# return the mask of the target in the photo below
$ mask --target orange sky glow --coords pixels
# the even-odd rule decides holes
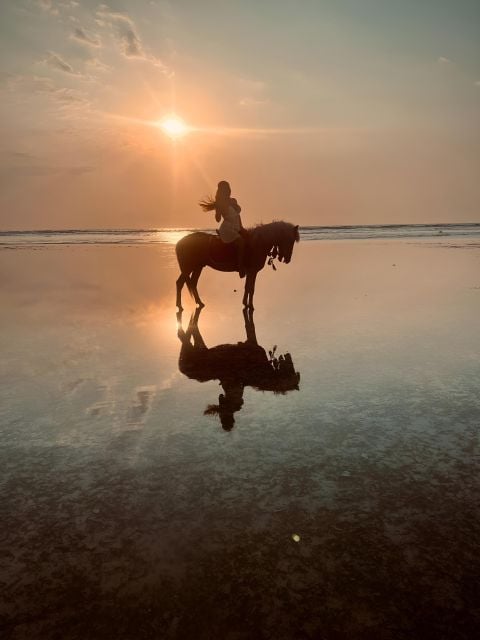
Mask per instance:
[[[282,218],[306,225],[480,221],[479,148],[480,53],[475,25],[480,23],[480,10],[467,0],[433,15],[409,1],[401,11],[367,2],[360,21],[357,3],[307,3],[300,13],[290,1],[217,3],[124,1],[107,5],[89,0],[23,0],[1,3],[1,21],[5,47],[1,70],[0,227],[4,229],[143,227],[205,227],[214,221],[198,207],[198,200],[214,191],[218,180],[229,179],[247,225]]]

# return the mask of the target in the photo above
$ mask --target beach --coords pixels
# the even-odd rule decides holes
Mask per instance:
[[[0,252],[1,348],[0,389],[1,530],[0,629],[3,639],[60,638],[108,638],[341,639],[473,638],[480,628],[479,389],[480,243],[477,239],[433,237],[306,241],[295,246],[291,264],[265,269],[258,275],[253,318],[256,358],[278,370],[291,360],[288,382],[263,390],[236,380],[194,379],[178,368],[194,306],[185,288],[182,317],[175,312],[175,283],[178,273],[173,244],[4,247]],[[198,288],[205,305],[195,323],[206,348],[247,341],[242,305],[243,283],[236,275],[204,270]],[[227,429],[214,409],[233,389],[239,395]]]

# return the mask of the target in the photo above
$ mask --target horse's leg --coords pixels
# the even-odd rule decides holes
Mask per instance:
[[[254,321],[253,316],[253,310],[249,309],[248,307],[244,307],[243,312],[244,319],[245,323],[246,337],[246,342],[254,345],[258,345],[257,341]]]
[[[193,344],[195,348],[202,349],[208,349],[201,335],[198,325],[198,321],[203,307],[198,307],[195,312],[194,317],[192,324],[192,328]]]
[[[204,304],[200,298],[198,293],[197,286],[198,281],[202,271],[203,267],[199,267],[194,270],[190,277],[190,282],[191,292],[196,302],[199,307],[204,307]]]
[[[176,305],[180,312],[184,309],[183,308],[181,302],[181,292],[183,287],[185,283],[185,278],[182,273],[180,275],[176,281]]]
[[[182,272],[176,282],[176,305],[180,312],[181,310],[182,312],[183,308],[181,302],[181,292],[186,281],[186,277]]]
[[[253,304],[253,298],[255,287],[255,283],[257,272],[248,271],[246,279],[245,290],[243,300],[243,304],[252,310],[254,309]]]
[[[184,333],[185,333],[183,329],[182,322],[183,309],[180,308],[178,312],[176,313],[177,329],[177,334],[180,339],[180,334],[184,335]]]
[[[253,303],[253,299],[255,290],[255,286],[257,274],[257,271],[255,271],[251,274],[250,289],[249,307],[252,312],[253,312],[254,308]]]

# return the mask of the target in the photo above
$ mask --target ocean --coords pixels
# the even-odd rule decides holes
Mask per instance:
[[[263,269],[257,278],[254,313],[242,310],[243,282],[236,274],[204,269],[197,287],[206,306],[199,310],[184,289],[182,313],[175,306],[175,282],[179,273],[173,245],[188,229],[28,231],[0,233],[0,466],[0,553],[1,561],[0,636],[10,640],[135,638],[261,640],[369,638],[376,640],[434,639],[467,640],[478,636],[480,625],[479,392],[480,228],[480,224],[303,228],[290,263]]]
[[[122,245],[127,246],[165,244],[174,244],[183,236],[195,230],[190,228],[160,228],[156,229],[79,229],[57,230],[53,229],[0,231],[0,249],[33,248],[41,248],[50,245]],[[466,223],[452,224],[368,225],[346,226],[306,226],[300,227],[301,240],[312,241],[326,240],[389,239],[409,239],[462,238],[480,238],[480,223]],[[215,232],[211,229],[200,229],[201,231]]]

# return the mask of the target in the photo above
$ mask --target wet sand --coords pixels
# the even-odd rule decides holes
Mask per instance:
[[[216,379],[199,382],[178,370],[181,347],[174,304],[175,260],[172,247],[71,247],[0,251],[1,366],[0,632],[5,639],[258,638],[473,639],[480,627],[479,381],[480,247],[468,243],[379,241],[304,242],[295,248],[292,264],[259,274],[253,321],[259,347],[256,358],[291,354],[293,370],[300,374],[298,388],[280,394],[246,385],[228,432],[216,414],[203,415],[225,392]],[[198,287],[206,305],[197,322],[206,348],[246,341],[245,322],[241,308],[242,283],[236,276],[205,271]],[[186,294],[181,327],[186,333],[193,306]],[[250,366],[241,360],[237,372]]]

